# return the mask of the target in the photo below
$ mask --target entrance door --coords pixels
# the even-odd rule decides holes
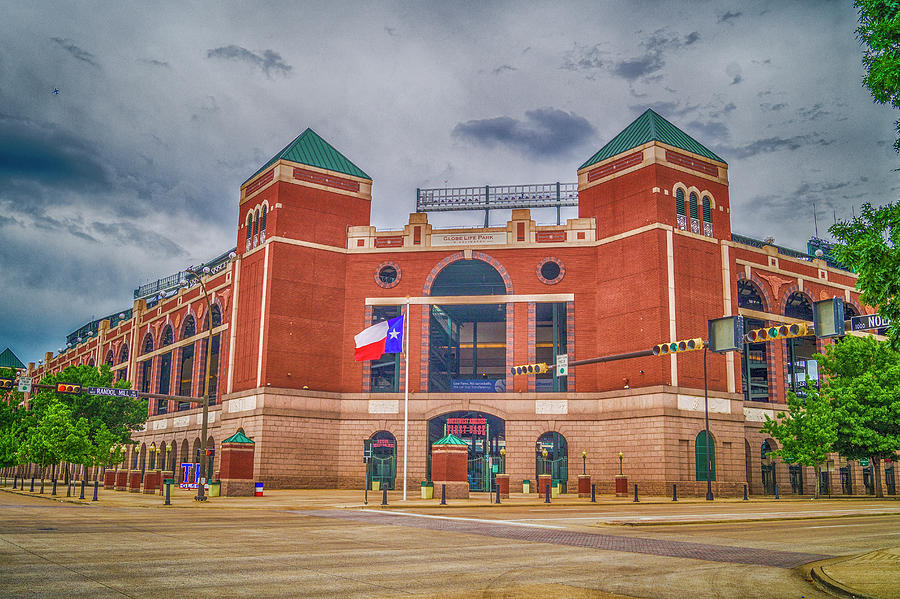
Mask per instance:
[[[863,480],[867,495],[875,495],[875,485],[873,472],[873,468],[870,466],[863,468]]]
[[[761,458],[762,462],[761,467],[763,488],[765,494],[774,495],[776,482],[775,469],[775,463],[770,454],[773,449],[768,439],[761,444]]]
[[[803,467],[796,464],[791,464],[789,467],[791,487],[793,494],[803,494]]]
[[[886,493],[890,495],[896,495],[895,470],[893,464],[885,468],[885,481]]]
[[[830,473],[824,470],[819,472],[819,495],[830,495]]]
[[[552,481],[558,481],[561,493],[567,493],[568,467],[568,453],[567,442],[564,436],[557,432],[547,432],[540,436],[536,444],[536,475],[550,474]]]
[[[431,448],[433,443],[447,434],[453,434],[466,442],[468,447],[468,459],[467,478],[471,492],[491,492],[495,487],[495,477],[501,463],[500,450],[505,447],[505,421],[490,414],[472,411],[458,411],[439,416],[429,421],[429,437],[426,475],[431,481]]]
[[[840,467],[840,474],[842,489],[842,493],[845,495],[852,495],[852,483],[850,469],[849,465],[847,466]]]
[[[372,456],[368,464],[368,473],[370,484],[377,481],[382,489],[394,490],[396,474],[396,441],[393,435],[386,431],[378,431],[371,437],[372,443]]]

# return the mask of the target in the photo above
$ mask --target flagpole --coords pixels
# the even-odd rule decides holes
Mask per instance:
[[[406,310],[404,318],[404,322],[405,368],[405,380],[404,387],[405,391],[404,404],[404,447],[403,452],[404,456],[403,469],[403,500],[407,501],[407,475],[408,453],[408,422],[409,400],[409,352],[408,329],[408,324],[410,308],[409,297],[407,297]]]

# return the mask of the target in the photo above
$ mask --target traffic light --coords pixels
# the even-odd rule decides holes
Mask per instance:
[[[539,363],[535,364],[530,364],[511,367],[511,372],[513,375],[532,374],[540,374],[548,372],[551,368],[545,363]]]
[[[82,387],[80,384],[68,383],[57,383],[56,388],[56,393],[67,394],[78,394],[82,393]]]
[[[15,383],[15,379],[9,378],[0,378],[0,390],[10,390],[14,389]]]
[[[751,330],[746,333],[745,338],[747,343],[767,342],[781,339],[806,336],[811,334],[808,323],[795,323],[787,325],[780,325]]]
[[[704,340],[700,338],[694,338],[685,340],[659,344],[653,347],[651,351],[655,356],[699,350],[705,348]]]

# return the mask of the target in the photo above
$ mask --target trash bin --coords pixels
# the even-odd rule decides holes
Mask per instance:
[[[209,497],[220,497],[221,482],[217,480],[215,481],[210,481],[209,486]]]
[[[258,497],[262,497],[263,495],[263,483],[261,482],[256,482],[255,485],[255,496]]]
[[[381,489],[381,481],[376,480],[372,480],[374,481],[371,481],[371,490],[376,491],[382,490]]]
[[[426,481],[421,482],[421,499],[432,499],[433,495],[434,487],[432,482]]]
[[[527,494],[531,492],[530,489],[530,480],[523,480],[523,493]]]

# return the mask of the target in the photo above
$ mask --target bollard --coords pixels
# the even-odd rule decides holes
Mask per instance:
[[[499,484],[497,484],[496,489],[496,504],[500,504],[501,502],[500,492],[500,488]]]
[[[550,503],[551,491],[551,487],[549,483],[548,483],[545,488],[545,503]]]
[[[34,493],[34,477],[32,477],[31,481],[30,492]]]
[[[57,481],[54,477],[53,482],[53,483],[51,495],[53,496],[57,495]]]
[[[596,503],[595,490],[595,484],[592,484],[591,487],[591,501],[592,503]]]
[[[744,501],[748,501],[748,486],[749,485],[745,484],[743,486],[744,493],[743,498]]]
[[[382,489],[383,494],[382,501],[381,505],[388,505],[387,496],[387,489],[386,487]]]
[[[440,505],[446,505],[446,484],[442,484],[441,487],[441,500]]]
[[[775,494],[775,499],[778,500],[779,498],[779,488],[777,483],[776,482],[774,486]]]
[[[674,484],[673,482],[673,492],[672,501],[677,501],[677,484]]]
[[[98,492],[99,484],[98,480],[95,479],[94,487],[94,491],[92,501],[98,501]]]
[[[82,478],[81,485],[80,498],[81,500],[85,499],[85,487],[86,481]]]
[[[17,489],[17,481],[18,483],[17,472],[14,478],[14,484],[13,488],[14,490]]]
[[[638,485],[636,484],[634,484],[634,498],[633,502],[639,502],[638,493]]]
[[[165,484],[165,500],[164,505],[171,505],[170,492],[171,488],[171,484]]]

